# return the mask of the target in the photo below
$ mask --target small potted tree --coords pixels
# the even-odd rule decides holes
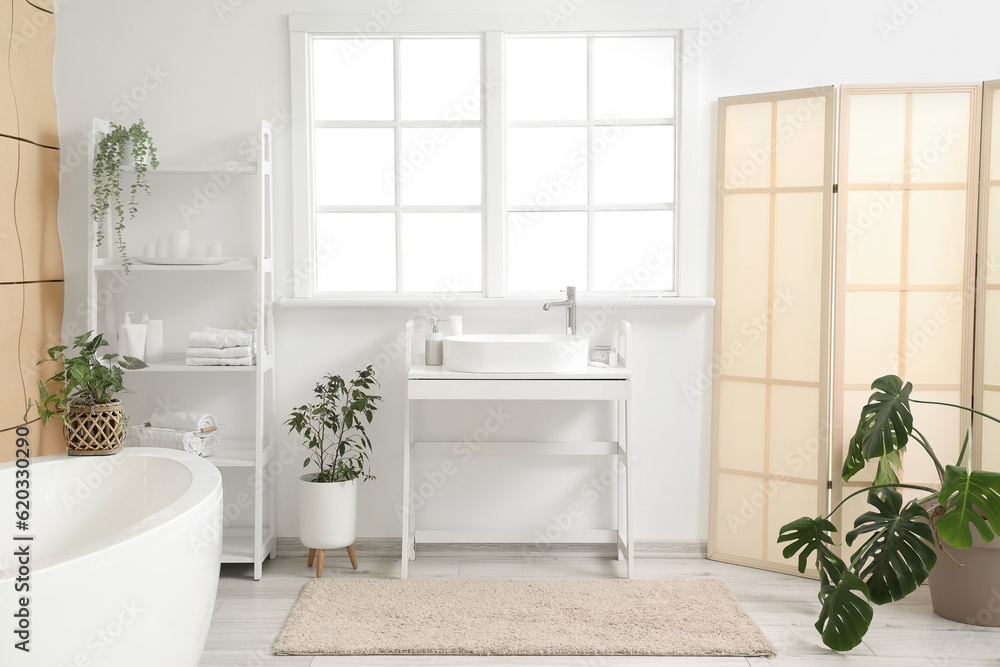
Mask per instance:
[[[148,197],[150,189],[146,176],[148,168],[156,169],[159,165],[155,147],[142,119],[128,127],[111,122],[110,132],[103,137],[95,148],[94,163],[92,167],[94,188],[91,215],[96,231],[96,243],[100,247],[104,240],[105,231],[104,226],[112,206],[115,214],[113,224],[115,244],[121,256],[122,266],[127,274],[130,264],[124,235],[126,215],[125,203],[122,198],[123,191],[122,176],[123,165],[126,155],[130,153],[134,167],[134,178],[131,185],[127,209],[127,219],[133,218],[138,210],[137,195],[141,189]]]
[[[321,577],[325,550],[347,547],[353,568],[358,568],[353,546],[356,536],[357,482],[373,479],[368,470],[371,442],[366,432],[381,397],[370,393],[378,384],[370,364],[348,383],[339,375],[328,374],[313,388],[317,401],[294,408],[285,424],[289,429],[303,437],[310,454],[304,461],[303,468],[315,464],[319,471],[300,476],[298,485],[299,499],[300,539],[309,550],[308,566],[312,565],[318,551],[317,578]]]
[[[74,339],[73,349],[79,352],[74,356],[66,356],[67,345],[54,346],[47,351],[48,357],[37,364],[53,362],[61,364],[62,368],[47,380],[39,381],[39,399],[37,403],[29,399],[28,410],[35,405],[44,426],[54,417],[58,417],[63,421],[68,455],[111,455],[121,450],[126,435],[127,417],[116,395],[126,391],[123,382],[124,369],[146,368],[144,361],[128,356],[119,359],[117,354],[108,354],[98,357],[101,348],[108,345],[101,334],[86,333]]]
[[[850,650],[861,642],[873,619],[872,604],[881,605],[904,598],[929,578],[934,612],[950,620],[979,625],[1000,626],[993,596],[1000,587],[1000,550],[989,544],[1000,531],[1000,473],[968,468],[970,429],[954,465],[941,462],[923,433],[914,427],[909,403],[944,405],[976,414],[996,422],[1000,420],[977,410],[954,404],[910,398],[912,384],[890,374],[872,382],[873,393],[863,408],[843,466],[842,477],[847,482],[872,463],[876,473],[871,484],[848,496],[825,517],[803,517],[783,526],[777,542],[789,542],[782,553],[786,559],[798,555],[798,568],[803,574],[813,553],[820,580],[821,613],[815,626],[827,646],[839,651]],[[832,517],[848,499],[866,493],[870,510],[856,519],[845,540],[848,547],[860,540],[860,546],[847,564],[834,551]],[[900,454],[910,442],[916,442],[932,461],[939,477],[939,488],[901,483],[898,474],[902,468]],[[905,502],[898,489],[914,490],[927,494]]]

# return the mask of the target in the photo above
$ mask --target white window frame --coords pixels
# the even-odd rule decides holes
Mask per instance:
[[[449,294],[447,299],[466,303],[534,300],[552,293],[505,293],[507,209],[504,188],[505,127],[503,85],[503,53],[505,37],[526,34],[588,37],[588,120],[566,122],[571,126],[588,126],[588,141],[595,127],[603,124],[648,125],[650,118],[616,123],[591,120],[593,81],[591,50],[594,36],[674,36],[678,55],[683,52],[685,31],[673,29],[650,29],[649,22],[633,18],[595,22],[593,26],[574,23],[573,30],[559,30],[534,17],[515,15],[447,15],[398,13],[392,16],[383,33],[372,15],[333,14],[329,15],[294,14],[289,16],[292,121],[292,198],[294,267],[285,274],[293,281],[293,296],[318,302],[391,303],[402,301],[423,301],[443,295],[406,292],[378,293],[318,293],[315,288],[315,233],[312,142],[311,47],[312,37],[349,37],[360,41],[371,37],[398,38],[475,35],[482,39],[482,86],[499,86],[500,94],[484,95],[481,109],[483,182],[481,206],[483,211],[482,246],[482,292]],[[637,210],[673,210],[673,290],[669,292],[582,292],[580,298],[650,303],[651,298],[681,296],[682,265],[679,241],[682,236],[681,202],[689,196],[679,165],[687,162],[690,156],[681,157],[686,143],[681,135],[691,91],[683,92],[691,64],[678,56],[674,79],[675,113],[668,123],[675,128],[674,171],[674,204],[641,206]],[[588,203],[578,208],[588,211],[588,235],[592,237],[594,210],[631,210],[628,205],[596,206],[593,202],[593,169],[589,169]],[[399,192],[395,206],[389,207],[397,211],[397,290],[401,284],[398,224]],[[593,259],[588,239],[588,275],[591,271]],[[560,121],[539,123],[551,127],[564,124]],[[399,127],[397,91],[395,124]],[[395,56],[398,69],[398,47]]]

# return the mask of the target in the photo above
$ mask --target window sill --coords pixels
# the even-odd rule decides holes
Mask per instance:
[[[315,298],[283,298],[276,301],[278,307],[284,309],[319,308],[414,308],[439,303],[453,309],[521,308],[537,308],[548,299],[513,297],[509,298],[453,297],[446,299],[439,297],[317,297]],[[583,296],[577,298],[577,303],[583,308],[599,306],[610,302],[619,307],[690,308],[713,308],[716,300],[711,297],[591,297]]]

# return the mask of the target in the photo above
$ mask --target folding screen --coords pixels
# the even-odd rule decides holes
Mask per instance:
[[[974,381],[974,405],[983,411],[995,416],[1000,415],[1000,98],[1000,81],[991,81],[984,84],[983,101],[982,152],[981,167],[976,301],[977,305]],[[974,420],[975,432],[973,462],[976,467],[992,470],[1000,470],[1000,425],[977,416]]]
[[[838,199],[833,438],[833,505],[873,476],[873,466],[847,485],[841,481],[840,468],[861,409],[871,392],[870,383],[877,377],[893,373],[913,383],[916,398],[970,404],[972,381],[972,341],[979,143],[980,88],[979,84],[938,86],[843,86],[841,93]],[[943,460],[955,461],[970,419],[952,408],[912,404],[915,423]],[[903,454],[902,482],[937,484],[939,479],[927,454],[916,445]],[[846,529],[867,504],[864,493],[849,501],[840,520]]]
[[[59,156],[55,105],[52,84],[52,59],[54,40],[54,18],[52,1],[0,0],[0,93],[0,216],[0,462],[14,458],[18,437],[26,432],[32,455],[55,453],[66,449],[58,424],[42,429],[35,412],[29,414],[25,425],[25,409],[29,399],[37,399],[38,373],[52,370],[35,366],[49,347],[60,344],[63,300],[63,266],[57,223]]]
[[[710,558],[791,573],[795,567],[783,558],[775,542],[781,525],[803,514],[815,515],[826,511],[829,450],[830,285],[832,246],[834,88],[828,87],[720,99],[717,204],[715,379],[709,548]]]

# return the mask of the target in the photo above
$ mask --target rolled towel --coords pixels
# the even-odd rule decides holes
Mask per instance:
[[[227,358],[252,357],[252,348],[248,346],[242,346],[240,347],[214,348],[212,347],[189,347],[186,354],[187,358]]]
[[[244,357],[218,358],[209,358],[187,357],[185,365],[192,366],[255,366],[253,358],[249,356]]]
[[[213,332],[205,331],[189,332],[188,341],[188,347],[217,348],[248,347],[253,345],[253,334],[239,331]]]
[[[149,426],[160,428],[168,428],[186,431],[199,431],[203,429],[217,426],[216,419],[213,414],[181,411],[159,411],[148,420]]]

